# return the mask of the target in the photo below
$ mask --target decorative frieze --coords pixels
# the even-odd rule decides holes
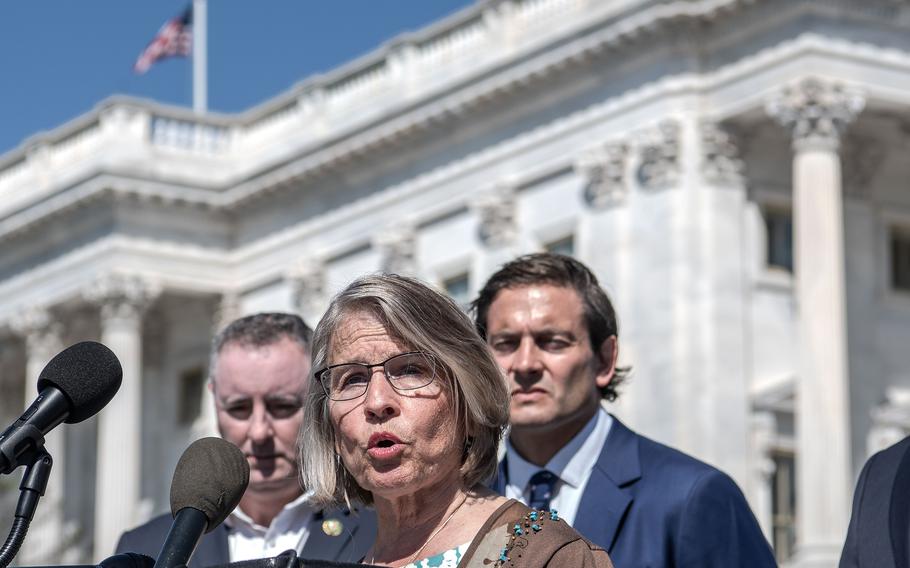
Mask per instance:
[[[707,182],[719,185],[740,185],[744,183],[744,164],[739,155],[739,151],[731,135],[716,123],[707,120],[700,125],[700,131],[703,154],[701,168],[703,176]]]
[[[786,87],[768,100],[765,107],[767,114],[792,132],[794,148],[817,147],[828,149],[837,149],[843,129],[864,109],[865,99],[861,92],[837,83],[823,81],[816,78],[806,78],[794,85]]]
[[[656,128],[643,134],[640,149],[640,161],[638,169],[638,180],[642,188],[649,190],[656,190],[669,188],[676,184],[680,176],[680,135],[681,127],[677,120],[663,120]]]
[[[516,190],[513,184],[507,183],[500,183],[490,190],[479,195],[473,203],[472,207],[478,216],[478,235],[481,241],[488,247],[495,248],[511,245],[517,237],[518,233],[516,210]]]
[[[412,274],[416,272],[416,232],[412,226],[407,224],[397,227],[390,227],[374,236],[373,245],[379,252],[381,258],[380,265],[382,271],[397,274]]]
[[[615,142],[589,150],[580,156],[575,165],[576,169],[584,179],[584,186],[583,197],[588,204],[596,208],[602,208],[622,203],[628,195],[628,184],[626,178],[628,147],[625,143]]]

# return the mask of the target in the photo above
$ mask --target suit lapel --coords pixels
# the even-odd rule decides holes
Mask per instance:
[[[321,511],[314,515],[309,524],[309,535],[300,554],[302,558],[356,561],[360,558],[341,558],[342,553],[345,548],[354,538],[360,526],[360,520],[358,516],[338,509]]]
[[[908,545],[910,545],[910,445],[905,451],[897,470],[891,492],[889,519],[891,544],[896,568],[910,568],[910,561],[908,561]]]
[[[582,534],[610,552],[615,542],[627,510],[634,500],[627,486],[641,478],[638,437],[614,417],[610,432],[585,488],[573,526]]]

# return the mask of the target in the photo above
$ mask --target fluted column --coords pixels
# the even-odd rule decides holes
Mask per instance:
[[[849,398],[844,259],[844,229],[840,156],[838,152],[842,131],[863,107],[863,97],[838,85],[807,79],[769,100],[767,113],[793,132],[793,202],[795,271],[795,288],[798,310],[797,335],[798,339],[797,438],[797,491],[798,537],[796,561],[798,566],[835,566],[839,557],[848,522],[851,498]]]
[[[123,368],[123,381],[116,396],[99,415],[94,542],[94,560],[99,561],[113,553],[118,536],[137,522],[135,516],[140,500],[141,474],[141,426],[142,314],[159,293],[156,287],[136,277],[111,276],[98,281],[85,295],[86,299],[98,305],[101,318],[101,341],[117,355]]]
[[[44,498],[40,502],[28,536],[18,556],[19,563],[25,565],[56,564],[60,561],[61,544],[64,540],[63,506],[64,492],[64,468],[65,460],[64,427],[57,427],[45,436],[45,447],[55,460]],[[26,406],[32,403],[36,397],[38,376],[45,366],[62,348],[60,336],[62,327],[45,308],[32,308],[19,313],[9,324],[13,331],[25,339],[26,351],[26,374],[24,400]]]

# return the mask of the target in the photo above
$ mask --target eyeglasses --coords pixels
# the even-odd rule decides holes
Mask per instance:
[[[419,352],[408,352],[395,355],[382,362],[374,364],[346,363],[329,366],[315,373],[329,399],[335,401],[351,400],[363,396],[366,392],[373,374],[372,369],[376,367],[382,367],[386,379],[396,392],[415,390],[429,385],[435,379],[435,356],[429,353]]]

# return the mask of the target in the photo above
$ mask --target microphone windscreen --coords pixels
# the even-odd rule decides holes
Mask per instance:
[[[38,381],[38,392],[49,386],[54,386],[64,394],[73,406],[65,421],[67,423],[78,423],[96,414],[112,399],[119,389],[122,379],[122,369],[119,361],[114,353],[100,342],[86,341],[72,345],[55,356],[40,373]]]
[[[178,512],[187,507],[191,507],[202,512],[208,520],[206,532],[210,532],[222,522],[238,504],[248,485],[250,472],[249,466],[243,452],[231,443],[219,438],[210,437],[196,440],[184,451],[177,464],[171,486],[170,499],[172,515],[176,517]]]

